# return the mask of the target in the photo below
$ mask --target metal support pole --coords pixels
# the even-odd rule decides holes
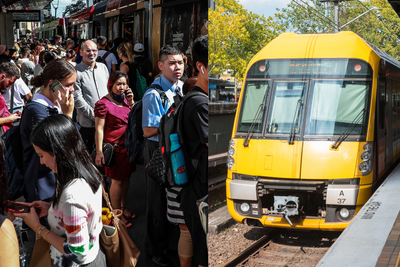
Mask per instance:
[[[338,33],[339,31],[339,0],[338,1],[334,1],[334,15],[335,29],[335,33]]]

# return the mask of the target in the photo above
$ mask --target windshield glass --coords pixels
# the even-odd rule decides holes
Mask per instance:
[[[368,104],[368,97],[370,90],[371,82],[367,81],[324,80],[316,80],[313,84],[310,97],[309,109],[306,122],[305,135],[341,135],[361,111],[367,108]],[[365,125],[367,122],[366,115],[362,120],[358,121],[350,135],[361,135],[366,129]]]
[[[266,100],[268,96],[270,85],[270,81],[265,80],[263,81],[247,81],[246,83],[245,94],[243,98],[241,108],[241,112],[239,117],[238,130],[236,131],[240,132],[247,133],[254,120],[259,119],[255,123],[252,133],[261,133],[262,129],[262,121],[264,117],[265,108],[261,109],[262,114],[257,114],[261,104],[266,105]]]
[[[299,100],[303,100],[304,93],[306,88],[306,82],[275,82],[275,89],[272,98],[270,114],[268,120],[267,134],[289,134],[296,115],[297,118],[297,112],[300,112],[299,121],[298,119],[299,124],[296,125],[295,133],[298,133],[299,131],[302,119],[302,104],[296,109]]]

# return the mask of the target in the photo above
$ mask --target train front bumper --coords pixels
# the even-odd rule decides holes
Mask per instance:
[[[296,188],[305,191],[310,192],[310,190],[318,191],[321,196],[324,195],[324,201],[319,204],[324,207],[322,213],[311,215],[303,212],[300,217],[300,198],[293,194],[281,194],[273,195],[274,201],[267,204],[263,200],[262,187],[263,189],[262,179],[253,181],[245,180],[227,179],[227,197],[228,209],[231,215],[236,221],[250,225],[255,225],[269,227],[294,228],[302,229],[325,230],[339,231],[345,229],[355,215],[365,202],[362,196],[368,195],[368,193],[371,189],[370,185],[365,186],[357,184],[342,184],[338,185],[325,183],[320,181],[292,181],[291,186],[297,184]],[[341,210],[346,210],[348,217],[342,219],[339,215]],[[289,186],[286,181],[276,186],[285,188]],[[343,196],[346,197],[344,202]]]

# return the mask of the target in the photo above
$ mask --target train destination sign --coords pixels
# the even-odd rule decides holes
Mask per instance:
[[[305,77],[309,76],[313,77],[358,78],[372,78],[372,68],[364,61],[356,59],[276,59],[274,60],[262,60],[257,62],[252,65],[248,73],[247,78],[268,78],[291,77]]]
[[[13,21],[15,22],[34,21],[40,21],[40,11],[27,11],[19,10],[17,11],[8,11],[8,13],[12,13],[13,17]]]

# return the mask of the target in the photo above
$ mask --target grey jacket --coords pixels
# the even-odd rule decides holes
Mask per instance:
[[[77,121],[81,126],[86,127],[94,127],[95,125],[94,109],[95,103],[108,93],[107,85],[109,76],[108,70],[105,64],[96,62],[95,68],[93,69],[88,65],[81,61],[81,63],[75,66],[77,73],[77,79],[74,85],[74,94],[75,106],[77,113]]]

